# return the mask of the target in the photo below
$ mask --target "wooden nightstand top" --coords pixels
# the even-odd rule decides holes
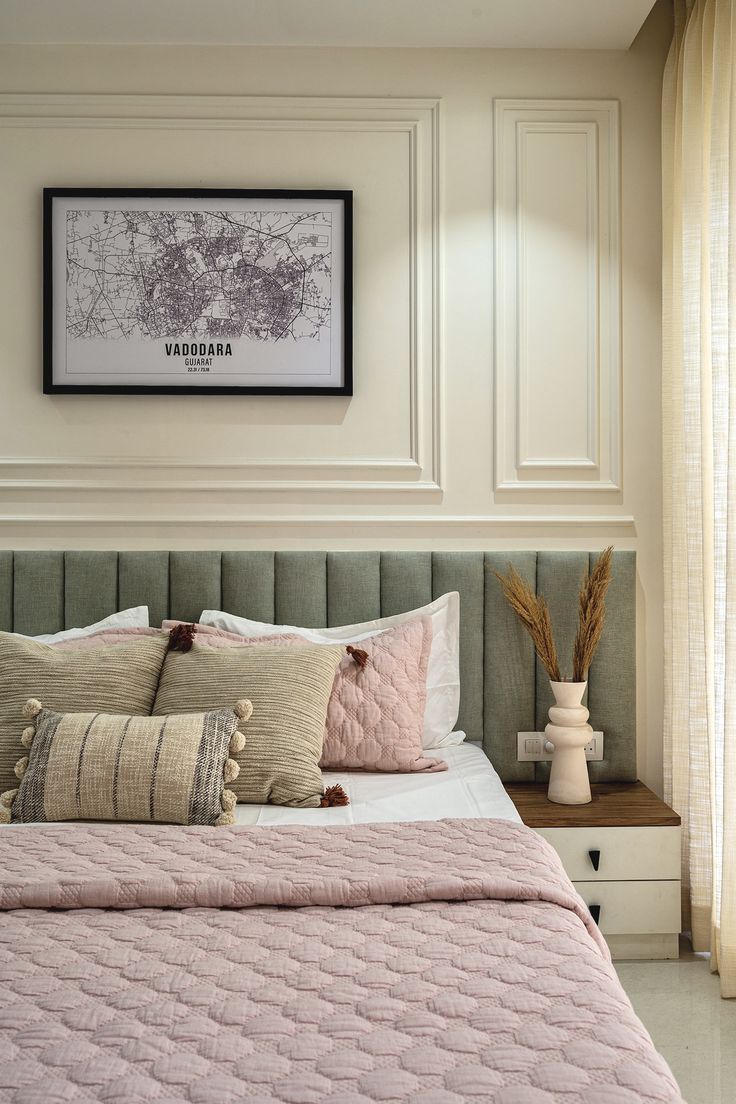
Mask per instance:
[[[629,783],[600,783],[591,785],[592,799],[591,804],[578,806],[557,804],[547,800],[545,783],[507,783],[505,787],[525,824],[532,828],[678,826],[681,822],[680,816],[641,782]]]

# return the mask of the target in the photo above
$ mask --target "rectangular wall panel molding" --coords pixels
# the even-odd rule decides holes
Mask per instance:
[[[495,104],[495,486],[497,491],[616,491],[621,487],[620,206],[618,105],[617,101],[497,100]]]
[[[252,159],[257,141],[263,158],[274,157],[269,179],[285,181],[294,170],[285,153],[299,138],[328,143],[335,164],[324,165],[325,181],[343,181],[354,190],[356,212],[355,243],[358,298],[356,362],[357,388],[352,407],[365,406],[375,372],[375,342],[366,337],[366,281],[360,266],[365,266],[367,193],[378,203],[375,181],[360,175],[356,152],[360,140],[379,142],[384,176],[389,166],[400,181],[402,219],[393,243],[402,290],[382,324],[393,339],[396,390],[409,397],[400,407],[394,402],[382,412],[397,441],[369,425],[360,424],[366,451],[358,455],[347,432],[322,450],[301,442],[297,431],[311,425],[309,419],[296,418],[273,437],[283,443],[283,455],[266,453],[247,442],[247,433],[233,441],[232,456],[194,461],[188,451],[179,455],[148,454],[120,455],[82,454],[0,455],[0,491],[23,491],[34,498],[66,490],[91,499],[107,492],[167,496],[174,493],[260,498],[271,496],[278,502],[286,494],[344,497],[355,492],[404,494],[427,498],[442,492],[442,454],[440,252],[440,99],[429,98],[277,96],[24,94],[0,93],[0,139],[15,131],[37,133],[52,146],[64,132],[72,145],[91,130],[113,143],[115,134],[161,132],[160,149],[181,130],[221,138],[222,154],[240,145]],[[335,424],[334,401],[312,401],[308,408],[328,427]],[[172,171],[163,158],[146,165],[146,180],[167,180]],[[316,184],[306,168],[300,178]],[[385,222],[390,216],[383,206],[379,211]],[[33,184],[48,184],[46,175]]]

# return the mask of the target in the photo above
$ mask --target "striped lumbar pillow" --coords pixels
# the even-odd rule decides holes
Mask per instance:
[[[343,646],[263,647],[211,647],[188,640],[185,651],[172,650],[167,654],[153,709],[155,716],[219,708],[226,702],[245,696],[253,702],[253,716],[247,727],[247,742],[236,758],[242,770],[233,787],[241,803],[269,803],[298,807],[313,807],[347,802],[343,793],[324,792],[319,763],[322,751],[327,709],[336,671],[344,652]]]
[[[85,819],[211,825],[233,824],[236,795],[224,786],[238,776],[239,766],[230,756],[241,750],[246,740],[237,724],[250,716],[252,705],[243,699],[234,708],[156,718],[100,713],[62,713],[44,708],[33,698],[24,707],[24,715],[36,722],[22,732],[22,742],[30,753],[18,761],[15,770],[20,786],[0,796],[0,822],[29,822]]]

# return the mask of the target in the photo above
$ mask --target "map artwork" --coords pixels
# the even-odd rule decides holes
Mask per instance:
[[[221,199],[200,195],[150,198],[135,193],[129,202],[95,193],[70,201],[58,190],[51,212],[54,256],[49,263],[53,285],[53,384],[169,389],[223,388],[277,393],[286,390],[347,392],[345,346],[347,193],[296,193],[261,194],[222,193]],[[64,302],[59,302],[59,284],[64,288]]]
[[[67,333],[73,337],[129,338],[133,335],[160,339],[183,334],[209,339],[204,348],[217,339],[249,336],[263,342],[314,336],[330,325],[331,215],[280,212],[254,213],[251,217],[223,212],[185,212],[71,211],[67,213]]]

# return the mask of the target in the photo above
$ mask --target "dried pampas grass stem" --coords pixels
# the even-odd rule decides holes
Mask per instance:
[[[605,597],[612,578],[613,548],[608,546],[599,556],[591,571],[586,572],[579,593],[579,609],[578,626],[573,648],[573,682],[585,682],[601,637],[606,616]],[[532,639],[537,654],[551,681],[556,682],[562,681],[549,610],[545,599],[536,592],[510,563],[507,574],[495,573],[502,586],[505,598]]]
[[[536,652],[551,681],[561,681],[559,665],[548,606],[544,598],[537,595],[529,584],[511,564],[506,575],[495,573],[501,584],[505,598],[522,623],[532,639]]]
[[[589,668],[599,643],[605,620],[605,597],[611,580],[613,547],[608,547],[600,554],[592,571],[586,574],[579,593],[579,622],[573,648],[573,681],[582,682],[586,680]]]

